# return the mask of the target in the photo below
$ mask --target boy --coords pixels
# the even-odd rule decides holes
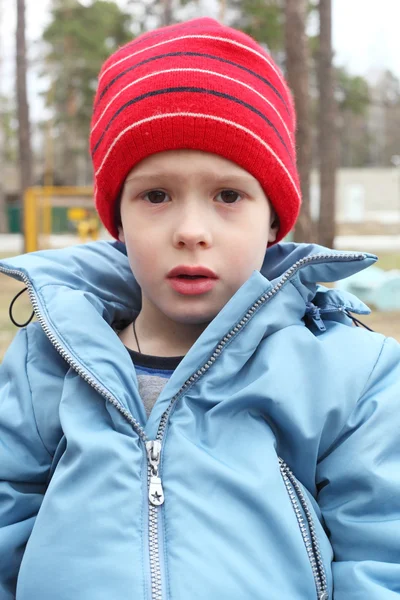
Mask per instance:
[[[312,600],[389,600],[400,595],[399,346],[394,340],[353,327],[351,313],[367,314],[368,308],[354,297],[316,283],[344,278],[373,263],[377,257],[364,253],[342,253],[311,245],[277,244],[295,223],[301,201],[296,168],[293,103],[285,81],[269,56],[251,38],[209,19],[198,19],[145,34],[117,51],[103,66],[95,103],[91,136],[97,211],[117,243],[94,243],[65,250],[40,252],[2,262],[1,270],[26,283],[38,322],[23,328],[12,344],[2,366],[0,385],[0,596],[2,600],[117,600]]]

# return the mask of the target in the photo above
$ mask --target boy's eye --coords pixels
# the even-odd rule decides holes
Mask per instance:
[[[238,200],[241,199],[241,195],[237,191],[227,189],[220,192],[216,197],[217,199],[221,199],[223,203],[228,204],[232,204],[237,203]],[[161,190],[151,190],[142,197],[149,200],[148,201],[153,204],[160,204],[165,202],[169,197],[167,193]]]
[[[217,200],[219,196],[220,197],[223,203],[232,204],[237,202],[241,197],[239,193],[233,190],[222,190],[217,196]]]
[[[163,202],[168,196],[166,193],[160,190],[154,190],[147,192],[144,196],[144,198],[148,198],[149,202],[155,204],[163,203]]]

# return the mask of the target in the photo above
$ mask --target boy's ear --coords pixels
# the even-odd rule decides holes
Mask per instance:
[[[118,238],[120,242],[125,243],[125,238],[122,226],[123,225],[119,225],[118,228]]]
[[[273,210],[272,212],[270,222],[269,232],[268,237],[268,242],[272,243],[273,242],[275,241],[278,234],[279,228],[279,220],[275,212]]]
[[[123,231],[121,213],[122,189],[119,194],[115,203],[114,212],[114,223],[116,224],[118,232],[118,240],[121,242],[125,243],[124,233]]]
[[[277,236],[278,230],[277,226],[276,228],[270,228],[268,239],[269,244],[270,243],[275,242]]]

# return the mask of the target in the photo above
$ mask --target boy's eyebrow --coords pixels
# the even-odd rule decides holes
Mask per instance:
[[[238,184],[255,184],[254,179],[251,175],[228,173],[222,174],[210,172],[204,172],[201,177],[212,179],[216,182],[235,182]],[[178,173],[163,171],[153,171],[149,172],[145,172],[136,174],[133,174],[126,179],[126,182],[134,181],[151,180],[159,178],[165,178],[167,177],[175,180],[186,179],[186,175],[182,175],[182,173]]]

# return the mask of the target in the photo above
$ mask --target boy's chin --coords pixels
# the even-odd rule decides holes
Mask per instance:
[[[195,326],[201,326],[208,325],[214,318],[218,314],[219,310],[192,310],[182,311],[176,312],[172,311],[168,311],[168,313],[163,313],[172,321],[178,323],[182,325]]]

